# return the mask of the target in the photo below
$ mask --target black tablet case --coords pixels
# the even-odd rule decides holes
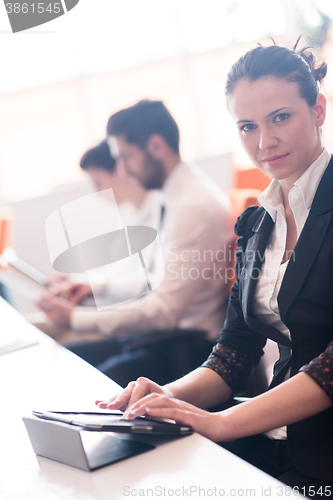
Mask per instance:
[[[29,436],[34,452],[38,455],[47,458],[87,471],[92,471],[96,469],[145,452],[154,449],[154,445],[132,439],[126,436],[122,437],[113,433],[101,432],[92,432],[83,430],[77,427],[66,424],[53,421],[42,420],[33,416],[24,416],[23,420]]]

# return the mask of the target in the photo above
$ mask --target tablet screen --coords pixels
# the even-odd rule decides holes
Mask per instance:
[[[112,432],[164,434],[189,434],[193,431],[190,427],[179,424],[172,420],[158,419],[143,417],[137,417],[131,420],[126,420],[122,418],[122,412],[106,413],[90,413],[50,412],[33,412],[34,415],[47,420],[52,420],[73,425],[80,426],[84,429],[89,430]]]

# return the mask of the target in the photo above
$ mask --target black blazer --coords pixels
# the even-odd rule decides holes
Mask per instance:
[[[324,351],[333,340],[333,159],[331,159],[316,192],[309,215],[295,247],[294,254],[287,267],[278,297],[278,302],[282,321],[290,329],[291,343],[280,331],[254,318],[251,312],[254,291],[261,268],[264,253],[274,224],[269,214],[261,207],[252,207],[240,217],[236,226],[239,247],[236,258],[239,278],[232,289],[226,322],[220,336],[220,343],[227,347],[250,355],[253,366],[258,362],[268,337],[279,344],[280,358],[274,368],[274,376],[271,387],[281,384],[290,366],[292,376]],[[326,480],[333,481],[333,407],[327,410],[288,427],[288,441],[290,454],[296,467],[306,475]],[[333,354],[329,362],[328,383],[333,384]]]

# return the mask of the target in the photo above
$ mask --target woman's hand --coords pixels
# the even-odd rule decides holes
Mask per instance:
[[[222,417],[221,413],[209,413],[183,401],[173,398],[170,390],[155,383],[141,376],[137,381],[130,382],[122,392],[106,401],[97,400],[96,403],[100,408],[107,409],[118,409],[125,411],[124,418],[133,418],[144,415],[172,419],[180,423],[191,426],[195,431],[214,441],[220,441],[220,429],[222,421]]]
[[[118,409],[124,411],[127,407],[131,407],[140,400],[146,396],[153,393],[172,397],[171,392],[167,389],[162,387],[148,379],[143,377],[141,377],[134,381],[130,382],[124,390],[115,396],[105,401],[99,400],[95,401],[96,405],[103,409],[111,409],[109,410]],[[124,415],[127,416],[128,412]]]
[[[217,413],[210,413],[204,410],[198,408],[186,402],[161,394],[151,393],[129,406],[124,416],[128,418],[133,418],[144,415],[161,418],[172,419],[179,423],[191,426],[193,430],[213,441],[218,442],[222,440],[227,440],[226,429],[222,432],[224,427],[223,424],[223,414],[219,412]]]

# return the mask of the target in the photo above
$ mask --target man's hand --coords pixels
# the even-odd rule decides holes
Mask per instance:
[[[50,292],[44,295],[37,305],[47,316],[50,321],[56,326],[69,327],[70,323],[70,317],[75,304],[61,297],[56,296]]]
[[[54,296],[61,297],[74,304],[79,304],[82,300],[88,296],[92,295],[91,286],[88,284],[74,283],[67,282],[67,281],[56,284],[52,287],[52,292]]]

